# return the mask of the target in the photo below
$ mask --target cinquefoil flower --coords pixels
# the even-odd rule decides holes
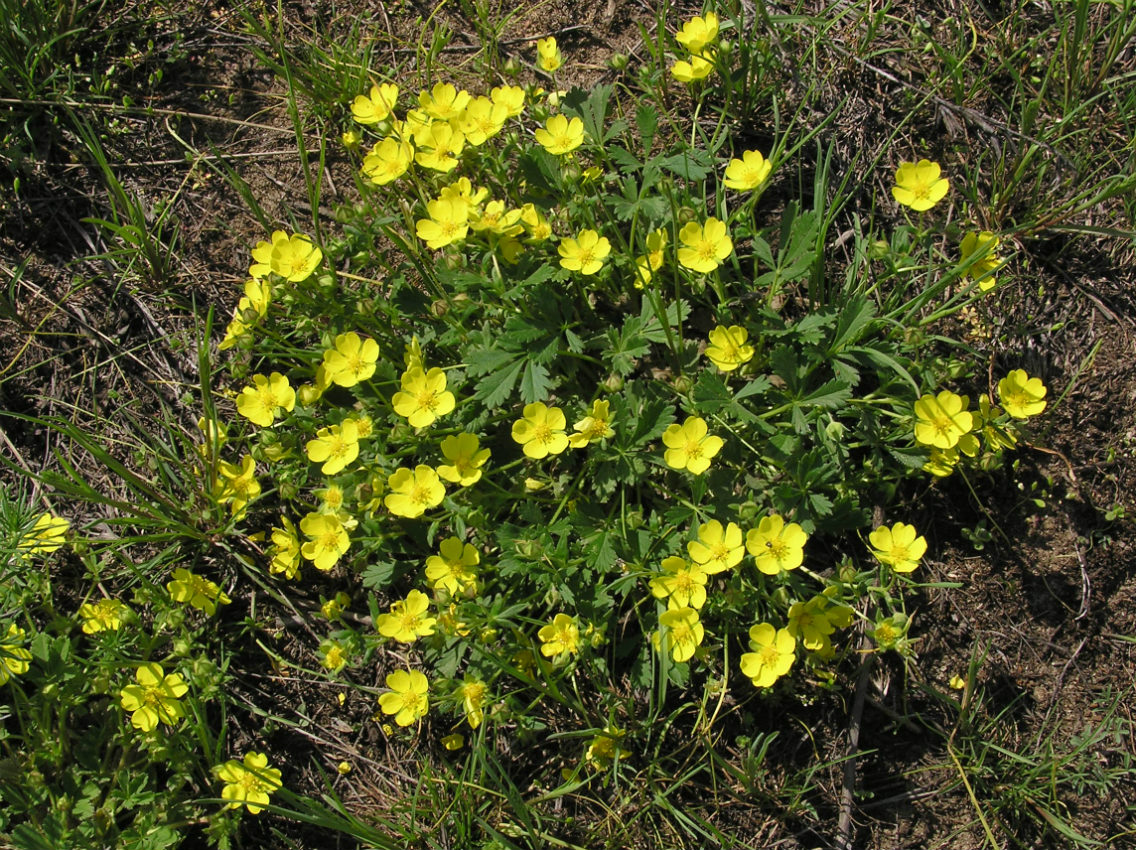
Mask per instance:
[[[597,231],[586,229],[580,232],[576,238],[564,238],[558,247],[561,267],[573,271],[578,271],[584,275],[593,275],[602,268],[604,259],[610,254],[611,248],[609,240],[599,235]]]
[[[426,576],[435,590],[444,590],[452,596],[457,595],[476,582],[476,573],[473,568],[479,564],[480,559],[478,551],[471,543],[465,543],[457,537],[451,537],[442,541],[439,547],[440,554],[431,556],[426,561]]]
[[[132,614],[131,609],[124,603],[119,600],[111,598],[105,598],[93,603],[85,603],[79,607],[78,616],[83,620],[82,631],[86,634],[93,634],[105,631],[116,631],[121,628],[124,620]]]
[[[664,559],[661,564],[662,572],[651,579],[649,585],[652,595],[660,599],[667,599],[668,608],[688,608],[699,609],[705,604],[708,575],[698,564],[693,564],[680,557],[672,556]]]
[[[437,466],[437,472],[442,479],[458,484],[463,487],[468,487],[480,480],[483,472],[482,468],[490,457],[490,449],[480,449],[479,439],[475,434],[464,433],[448,436],[442,441],[441,448],[444,456],[451,464]]]
[[[120,705],[131,714],[131,725],[144,732],[151,732],[160,723],[171,726],[184,717],[184,708],[178,700],[188,691],[188,686],[177,673],[166,674],[159,663],[149,662],[137,668],[135,676],[137,684],[126,685],[120,693]]]
[[[800,567],[804,561],[803,548],[809,537],[798,523],[785,524],[784,519],[778,514],[772,514],[762,519],[756,529],[752,529],[747,533],[746,548],[755,559],[758,569],[764,574],[771,576]]]
[[[354,330],[335,336],[333,347],[323,352],[323,364],[327,380],[341,387],[350,388],[371,377],[375,373],[379,352],[378,343],[372,338],[363,339]]]
[[[705,630],[697,611],[690,607],[669,608],[659,616],[660,630],[656,645],[661,647],[662,651],[669,651],[674,662],[681,663],[687,662],[695,653],[704,638]]]
[[[273,272],[291,282],[302,282],[312,275],[322,259],[322,251],[313,245],[309,237],[301,234],[290,235],[283,231],[273,231],[271,242],[263,241],[259,242],[252,252],[254,263],[249,270],[250,276],[259,279]]]
[[[563,115],[557,114],[549,118],[544,128],[538,128],[534,135],[537,142],[548,152],[554,155],[564,155],[578,148],[584,142],[584,127],[581,118],[574,117],[570,120]]]
[[[1025,370],[1017,369],[1012,371],[998,383],[999,398],[1005,410],[1013,418],[1024,419],[1042,412],[1046,406],[1045,397],[1048,391],[1039,377],[1029,377]]]
[[[267,767],[267,755],[250,751],[244,756],[243,761],[229,760],[215,769],[217,777],[225,783],[221,797],[229,802],[229,808],[234,809],[244,805],[250,814],[257,815],[270,801],[270,795],[282,786],[280,769]]]
[[[882,563],[889,565],[897,573],[910,573],[916,568],[927,549],[927,540],[922,536],[918,536],[914,526],[897,521],[891,528],[882,526],[872,531],[869,536],[869,541],[873,549],[873,554]]]
[[[390,83],[376,84],[371,87],[369,95],[359,95],[354,99],[351,108],[354,119],[359,123],[366,125],[376,124],[386,119],[394,109],[399,93],[399,86]]]
[[[712,520],[698,527],[698,540],[687,542],[687,550],[692,560],[708,575],[716,574],[736,566],[742,561],[745,551],[742,531],[736,523],[731,522],[725,528],[719,520]]]
[[[902,162],[895,172],[895,185],[892,189],[893,196],[898,203],[920,212],[930,209],[947,195],[950,181],[940,176],[941,170],[937,163],[922,158],[918,163]]]
[[[253,386],[245,386],[238,396],[236,402],[238,412],[252,423],[260,427],[268,427],[272,425],[280,411],[291,412],[294,408],[296,395],[287,378],[279,372],[273,372],[267,377],[258,374],[253,376]]]
[[[967,270],[966,276],[977,282],[981,291],[986,292],[994,288],[997,282],[994,272],[1002,262],[996,253],[1000,243],[1000,238],[990,231],[981,231],[977,233],[969,231],[963,238],[960,244],[961,259],[965,263],[975,255],[979,255]]]
[[[708,426],[704,419],[697,417],[690,417],[681,426],[676,423],[669,425],[662,435],[662,439],[665,446],[664,459],[668,466],[677,470],[685,469],[696,475],[704,472],[709,468],[711,459],[724,447],[724,439],[707,434]]]
[[[740,661],[740,667],[743,674],[750,678],[754,686],[762,688],[772,686],[778,678],[788,673],[795,659],[795,650],[796,640],[786,628],[776,630],[771,624],[763,623],[751,627],[749,634],[751,652],[743,654]]]
[[[685,22],[682,28],[675,36],[676,40],[690,53],[700,53],[703,49],[717,38],[719,33],[719,18],[715,13],[710,12],[702,16],[696,16]]]
[[[745,150],[741,159],[731,159],[725,171],[723,184],[727,187],[739,191],[750,191],[759,187],[768,177],[771,171],[771,163],[758,151]]]
[[[553,658],[564,655],[576,655],[579,650],[579,630],[574,618],[564,613],[559,613],[554,618],[552,622],[542,627],[538,632],[538,636],[542,643],[540,650],[543,656]]]
[[[425,637],[433,634],[436,618],[427,616],[431,599],[419,590],[411,590],[405,599],[391,603],[389,613],[380,615],[375,623],[380,634],[402,643],[413,643],[420,637]]]
[[[215,582],[183,568],[173,570],[173,579],[165,585],[173,600],[179,603],[186,603],[210,616],[214,614],[218,605],[230,604],[231,600]]]
[[[533,459],[541,459],[550,454],[559,454],[569,447],[569,439],[565,432],[566,418],[562,410],[556,407],[550,408],[539,402],[525,405],[522,418],[512,424],[512,439],[523,446],[523,451],[526,456]]]
[[[301,555],[318,569],[325,572],[331,570],[340,558],[350,548],[350,539],[347,531],[338,515],[315,512],[307,515],[300,521],[300,529],[309,539],[300,547]]]
[[[405,727],[427,714],[429,707],[428,691],[430,686],[427,677],[419,671],[399,670],[387,675],[386,684],[391,691],[380,696],[379,700],[380,708],[384,713],[394,715],[395,724]]]
[[[428,427],[440,416],[450,413],[455,408],[455,398],[453,393],[446,391],[447,382],[445,372],[441,369],[436,367],[424,372],[421,367],[406,370],[401,379],[401,391],[395,393],[392,399],[392,407],[397,414],[406,418],[411,426],[415,428]]]
[[[679,232],[679,241],[684,245],[677,250],[678,263],[691,270],[700,273],[711,273],[733,252],[733,245],[725,223],[711,216],[702,226],[693,221],[687,222]]]
[[[748,332],[743,326],[719,326],[709,332],[709,344],[704,353],[718,369],[724,372],[733,371],[751,360],[755,353],[754,346],[747,344]]]
[[[955,448],[963,436],[971,431],[974,425],[972,414],[966,410],[967,398],[944,389],[937,395],[926,394],[914,403],[914,410],[916,421],[914,427],[915,440],[920,444],[944,450]]]
[[[537,66],[542,70],[552,74],[563,65],[563,57],[554,37],[549,37],[537,40]]]
[[[418,465],[413,471],[407,468],[400,468],[388,478],[389,493],[384,497],[384,503],[393,515],[409,518],[418,518],[427,510],[441,504],[445,496],[445,488],[434,469],[425,465]]]

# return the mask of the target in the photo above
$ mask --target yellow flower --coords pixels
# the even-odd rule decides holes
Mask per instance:
[[[321,512],[332,513],[338,513],[344,506],[346,495],[342,487],[334,483],[329,483],[326,488],[318,489],[313,491],[313,495],[319,499]]]
[[[267,767],[267,755],[250,751],[244,756],[243,761],[229,760],[222,765],[216,768],[217,777],[225,783],[221,797],[229,802],[229,808],[235,809],[244,804],[250,814],[257,815],[270,801],[270,795],[282,787],[281,773],[279,769]]]
[[[124,619],[130,616],[132,610],[124,603],[114,598],[105,598],[93,603],[85,603],[79,607],[78,616],[83,619],[82,630],[85,634],[93,634],[104,631],[116,631],[121,628]]]
[[[131,726],[145,732],[151,732],[159,723],[172,726],[184,716],[184,709],[178,699],[188,691],[188,686],[177,673],[166,674],[159,663],[149,662],[137,668],[135,676],[137,684],[126,685],[120,693],[120,705],[131,714]]]
[[[270,572],[274,574],[283,574],[288,581],[298,578],[298,570],[300,563],[300,543],[294,524],[286,517],[282,517],[283,528],[274,527],[271,531],[271,546],[269,550],[270,560]]]
[[[352,104],[351,108],[354,119],[359,123],[366,125],[376,124],[386,119],[394,109],[399,93],[399,86],[389,83],[372,85],[369,96],[363,95],[356,96]]]
[[[36,520],[30,530],[21,537],[18,547],[21,551],[30,554],[46,554],[56,551],[63,546],[66,541],[66,535],[70,527],[70,523],[67,519],[54,515],[49,512],[44,512]]]
[[[554,37],[549,37],[537,40],[537,66],[545,72],[552,73],[559,69],[563,64],[563,57]]]
[[[450,461],[450,465],[440,465],[437,469],[439,476],[446,481],[457,483],[463,487],[468,487],[480,480],[483,472],[482,468],[490,456],[490,449],[480,449],[479,439],[475,434],[463,433],[446,437],[442,442],[441,447],[444,457]]]
[[[789,608],[787,630],[796,639],[800,640],[806,650],[823,652],[832,645],[828,636],[836,629],[826,615],[825,610],[828,601],[826,597],[818,595],[805,602],[794,602]]]
[[[974,258],[974,260],[966,272],[966,276],[976,281],[981,291],[986,292],[996,287],[997,279],[993,274],[1002,261],[995,255],[1000,244],[1000,238],[990,231],[981,231],[977,233],[969,231],[963,238],[960,244],[961,259],[964,264]]]
[[[763,623],[751,627],[749,631],[749,643],[752,651],[741,656],[740,665],[742,673],[751,679],[754,685],[761,688],[772,686],[778,678],[788,673],[795,659],[796,640],[786,628],[776,630],[771,624]]]
[[[702,226],[695,222],[687,222],[679,232],[679,240],[685,246],[678,249],[677,257],[680,265],[699,273],[708,273],[713,271],[733,252],[733,244],[728,234],[725,223],[711,216]]]
[[[322,252],[319,248],[312,245],[309,237],[301,234],[290,235],[283,231],[273,231],[271,242],[261,241],[253,250],[252,255],[255,262],[249,269],[250,276],[259,279],[272,272],[292,282],[303,282],[315,271],[323,257]]]
[[[441,504],[445,496],[445,488],[434,469],[425,465],[418,465],[413,471],[407,468],[400,468],[388,478],[388,485],[390,492],[384,499],[384,503],[393,515],[409,518],[418,518],[427,510]]]
[[[972,414],[966,410],[967,398],[945,390],[936,395],[926,394],[914,403],[914,410],[917,420],[914,426],[916,443],[945,450],[955,448],[963,436],[971,431],[974,423]]]
[[[593,230],[585,229],[580,232],[576,238],[564,238],[558,248],[561,267],[573,271],[578,271],[585,275],[593,275],[602,268],[604,259],[611,253],[610,241]]]
[[[957,447],[942,449],[931,447],[930,452],[930,459],[923,465],[922,469],[937,477],[946,477],[952,474],[959,458],[959,451]]]
[[[471,99],[471,95],[465,90],[458,90],[451,83],[436,83],[430,92],[423,91],[419,93],[419,105],[426,114],[439,121],[446,121],[459,118],[465,110]]]
[[[537,243],[547,240],[552,234],[551,226],[548,220],[538,208],[533,203],[527,203],[522,206],[520,220],[529,235],[528,242]]]
[[[585,761],[590,765],[599,769],[604,769],[610,766],[615,759],[625,757],[630,753],[618,744],[626,732],[608,724],[601,733],[594,736],[585,753]]]
[[[465,135],[455,126],[456,122],[436,121],[416,132],[414,139],[416,150],[414,159],[416,163],[431,170],[447,173],[456,168],[458,164],[457,156],[462,152],[465,144]]]
[[[428,202],[427,207],[429,218],[416,220],[416,236],[425,242],[430,249],[436,250],[457,241],[464,239],[468,231],[469,205],[461,200],[438,199]]]
[[[724,186],[739,191],[748,191],[758,188],[768,177],[771,171],[771,163],[758,151],[745,150],[741,159],[731,159],[724,173]]]
[[[300,547],[301,554],[306,560],[310,560],[317,569],[326,572],[333,568],[340,558],[350,548],[350,539],[347,531],[338,515],[319,513],[309,513],[301,520],[300,529],[309,539]]]
[[[650,580],[649,587],[653,596],[659,599],[667,599],[668,608],[685,608],[700,609],[705,603],[707,595],[705,586],[709,577],[700,565],[690,563],[680,557],[672,556],[664,559],[661,564],[663,572]]]
[[[429,707],[428,693],[429,683],[425,675],[419,671],[399,670],[386,676],[386,685],[391,691],[380,696],[379,702],[382,713],[395,715],[395,723],[404,728],[427,714]]]
[[[521,213],[520,209],[507,210],[504,202],[495,200],[487,203],[483,209],[472,214],[470,221],[470,228],[477,232],[487,232],[491,234],[512,237],[524,231],[523,225],[519,224]]]
[[[462,203],[469,209],[473,209],[479,206],[488,196],[488,189],[481,187],[475,190],[468,177],[462,177],[453,183],[443,187],[439,194],[439,199]]]
[[[387,185],[402,176],[408,169],[414,157],[414,149],[408,141],[391,138],[386,138],[375,144],[363,160],[362,167],[363,172],[375,185]]]
[[[869,538],[875,557],[882,563],[889,565],[896,573],[910,573],[916,568],[927,549],[927,540],[922,536],[918,536],[914,526],[897,521],[891,528],[884,526],[877,528],[870,533]]]
[[[572,448],[584,448],[592,442],[613,437],[615,432],[610,425],[609,401],[603,400],[595,400],[588,414],[574,425],[576,433],[569,436],[569,443]]]
[[[30,651],[21,645],[26,637],[25,631],[14,624],[9,624],[4,636],[0,641],[0,686],[6,684],[12,676],[25,674],[29,668],[32,655]]]
[[[341,424],[328,426],[317,431],[316,437],[306,443],[306,453],[309,460],[322,464],[321,471],[324,475],[335,475],[357,459],[359,452],[358,423],[351,419],[345,419]]]
[[[1029,377],[1025,370],[1017,369],[1012,371],[998,383],[999,398],[1006,412],[1015,419],[1024,419],[1042,412],[1046,406],[1045,397],[1048,391],[1039,377]]]
[[[705,632],[697,611],[689,607],[670,608],[659,616],[660,630],[659,644],[665,647],[664,651],[670,650],[672,659],[678,663],[684,663],[692,657],[704,638]]]
[[[909,623],[907,616],[901,613],[897,613],[887,618],[883,618],[877,621],[874,628],[869,633],[880,651],[885,651],[899,648],[906,643],[906,636]]]
[[[271,285],[264,280],[251,279],[244,284],[245,295],[239,300],[229,324],[226,329],[225,337],[219,345],[219,350],[227,350],[236,344],[240,336],[247,332],[266,315],[271,298],[272,290]]]
[[[667,427],[661,438],[665,446],[664,459],[668,466],[677,470],[685,469],[696,475],[701,474],[709,468],[711,459],[716,456],[724,445],[724,440],[720,437],[708,435],[708,424],[700,417],[690,417],[681,426],[675,423]]]
[[[488,687],[485,683],[475,679],[471,679],[467,677],[462,686],[458,689],[463,701],[463,707],[468,724],[474,730],[483,722],[484,716],[483,704],[488,694]]]
[[[251,455],[245,455],[242,459],[240,467],[224,460],[218,463],[219,480],[214,494],[219,504],[229,504],[232,516],[239,519],[244,517],[248,503],[256,499],[261,493],[261,486],[255,475],[256,469],[254,460]]]
[[[566,418],[562,410],[556,407],[550,408],[539,402],[524,406],[523,417],[512,424],[512,436],[513,440],[522,445],[524,454],[531,459],[541,459],[550,454],[554,455],[562,453],[569,445],[569,440],[565,433]]]
[[[345,667],[348,661],[348,655],[343,645],[336,641],[328,641],[321,645],[320,652],[320,663],[324,668],[333,673],[337,672]]]
[[[277,372],[273,372],[267,377],[258,374],[253,376],[253,386],[245,386],[238,396],[236,402],[238,412],[255,425],[262,427],[272,426],[279,411],[291,412],[294,408],[296,395],[285,376]]]
[[[502,86],[491,89],[490,96],[492,103],[506,107],[507,117],[517,117],[523,112],[525,103],[525,90],[519,86]]]
[[[940,176],[941,170],[937,163],[922,158],[918,163],[902,162],[895,172],[895,185],[892,189],[893,196],[898,203],[920,212],[928,210],[945,197],[949,188],[949,180]]]
[[[341,134],[341,141],[345,148],[354,151],[360,146],[362,139],[362,135],[353,129],[345,131]]]
[[[543,128],[538,128],[534,135],[535,139],[545,150],[554,155],[564,155],[578,148],[584,142],[584,127],[581,118],[574,117],[570,120],[563,115],[558,114],[550,117]]]
[[[668,242],[667,230],[660,228],[649,233],[646,239],[646,247],[648,252],[646,256],[649,266],[652,271],[658,270],[662,266],[664,261],[665,249]]]
[[[671,68],[672,75],[680,82],[688,83],[705,79],[711,74],[715,67],[716,53],[713,49],[705,49],[699,54],[692,54],[689,60],[677,60]]]
[[[323,366],[326,371],[327,380],[339,386],[347,388],[355,386],[361,381],[368,379],[374,374],[379,354],[378,343],[373,339],[363,339],[353,331],[335,336],[333,348],[325,350],[323,354]]]
[[[636,289],[644,289],[650,282],[653,276],[648,256],[642,255],[636,258],[635,276],[633,282]]]
[[[403,643],[414,643],[418,638],[433,635],[436,618],[427,616],[430,600],[425,594],[418,590],[411,590],[405,599],[391,603],[390,612],[379,616],[376,622],[376,627],[381,635]]]
[[[780,514],[772,514],[762,519],[756,529],[752,529],[747,533],[746,542],[747,551],[755,558],[758,569],[764,574],[773,576],[785,571],[796,569],[802,565],[804,559],[803,548],[809,537],[798,523],[786,524]]]
[[[675,36],[676,40],[690,53],[698,53],[718,37],[719,29],[719,19],[715,13],[710,12],[703,16],[696,16],[684,23],[683,27]]]
[[[963,690],[966,686],[966,680],[955,673],[949,680],[949,687],[956,690]]]
[[[709,333],[709,344],[704,353],[718,369],[724,372],[735,370],[749,361],[754,356],[755,350],[752,345],[747,344],[748,332],[744,327],[738,326],[727,327],[719,325]]]
[[[549,658],[553,658],[564,655],[576,655],[579,650],[579,630],[573,617],[563,613],[559,613],[554,618],[552,622],[542,627],[538,632],[538,636],[542,643],[540,650],[542,655]]]
[[[455,408],[455,396],[446,390],[447,382],[445,372],[439,368],[432,368],[424,373],[421,367],[407,370],[401,377],[401,391],[394,394],[392,401],[392,407],[397,414],[406,418],[411,426],[417,428],[428,427],[440,416],[450,413]]]
[[[477,566],[480,560],[478,551],[472,544],[464,543],[457,537],[451,537],[441,542],[439,548],[440,554],[431,556],[426,561],[426,576],[435,590],[445,590],[453,597],[475,583],[477,578],[476,573],[472,568]]]
[[[341,591],[336,593],[334,597],[330,599],[322,600],[320,609],[322,615],[330,622],[334,622],[341,619],[342,612],[346,609],[350,602],[350,597],[345,593]]]
[[[745,552],[742,531],[736,523],[731,522],[724,528],[719,520],[712,520],[698,527],[698,540],[687,542],[687,551],[691,558],[708,575],[716,574],[737,566],[743,558]]]
[[[457,126],[469,144],[477,147],[500,132],[509,116],[508,107],[503,104],[498,104],[486,97],[480,96],[472,101],[463,114]]]
[[[210,616],[214,614],[218,605],[230,604],[231,599],[212,581],[183,568],[174,569],[172,580],[165,585],[173,600],[179,603],[186,603]]]

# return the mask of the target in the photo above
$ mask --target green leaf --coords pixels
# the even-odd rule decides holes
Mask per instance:
[[[659,166],[679,176],[689,180],[704,180],[712,171],[712,166],[708,156],[704,152],[692,150],[686,153],[661,157],[656,160]]]
[[[526,362],[520,388],[522,399],[527,405],[547,398],[550,385],[548,370],[542,365],[532,360]]]
[[[797,403],[803,406],[812,406],[833,409],[843,406],[851,396],[850,386],[847,382],[839,379],[832,379],[802,398],[797,399]]]
[[[511,395],[514,384],[525,362],[521,360],[516,360],[505,367],[495,371],[479,381],[474,398],[482,402],[488,407],[494,407],[499,405]]]
[[[514,353],[493,348],[471,351],[467,359],[468,372],[472,376],[479,376],[495,371],[512,362],[517,357]]]
[[[384,588],[390,581],[394,573],[394,564],[383,562],[371,562],[364,570],[362,574],[362,581],[365,588],[374,590]]]
[[[658,114],[657,109],[644,103],[639,106],[636,111],[636,124],[642,140],[644,152],[649,154],[658,126]]]

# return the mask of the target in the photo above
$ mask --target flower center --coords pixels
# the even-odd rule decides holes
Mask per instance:
[[[770,667],[776,664],[780,658],[780,654],[775,645],[771,644],[763,648],[760,653],[761,660],[764,666]]]
[[[716,259],[716,245],[708,240],[703,239],[698,243],[697,252],[699,259],[706,261],[710,261]]]
[[[694,460],[700,459],[703,454],[703,449],[700,441],[695,440],[691,440],[686,443],[684,449],[689,459]]]
[[[429,488],[416,484],[412,488],[410,494],[410,500],[417,504],[426,505],[429,501]]]
[[[416,399],[419,408],[428,411],[432,412],[437,405],[436,394],[433,390],[422,390],[417,394]]]

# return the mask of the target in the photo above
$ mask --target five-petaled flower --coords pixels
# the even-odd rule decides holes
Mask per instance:
[[[681,425],[674,423],[669,426],[661,436],[665,446],[664,459],[668,466],[677,470],[685,469],[694,474],[701,474],[709,468],[711,459],[716,456],[724,445],[724,440],[719,437],[707,434],[708,428],[707,423],[700,417],[690,417]]]
[[[559,613],[554,618],[552,622],[542,627],[538,632],[538,636],[542,643],[540,650],[545,657],[554,658],[566,655],[575,655],[579,650],[579,629],[574,618],[564,613]]]
[[[754,626],[749,630],[749,641],[751,652],[742,655],[740,665],[742,673],[751,679],[754,686],[763,688],[772,686],[776,680],[787,673],[795,660],[795,652],[796,640],[787,628],[777,629],[769,623],[762,623]]]
[[[1012,371],[998,383],[999,398],[1006,412],[1013,418],[1024,419],[1040,413],[1045,409],[1047,389],[1039,377],[1029,377],[1025,370],[1017,369]]]
[[[756,349],[751,345],[747,344],[748,332],[744,327],[734,325],[728,327],[719,325],[709,333],[709,344],[704,353],[718,369],[724,372],[735,370],[753,358]]]
[[[452,596],[461,592],[475,583],[477,576],[473,568],[479,564],[480,558],[478,551],[471,543],[465,543],[457,537],[451,537],[442,541],[439,547],[440,554],[428,557],[426,561],[426,576],[435,590],[444,590]]]
[[[966,276],[977,282],[980,290],[986,292],[994,288],[998,282],[994,273],[1002,261],[996,255],[1001,239],[989,230],[978,232],[968,232],[960,242],[960,253],[963,264],[973,259],[966,272]]]
[[[469,204],[460,199],[448,198],[440,198],[427,203],[428,218],[416,220],[416,236],[426,242],[429,248],[436,250],[457,241],[463,240],[468,232]]]
[[[336,335],[332,348],[325,350],[323,354],[323,364],[327,380],[339,386],[347,388],[352,387],[374,375],[379,354],[378,342],[371,338],[363,339],[354,331]]]
[[[234,809],[244,805],[250,814],[257,815],[270,801],[270,795],[282,787],[281,772],[278,768],[269,768],[266,754],[250,752],[244,756],[242,761],[229,760],[216,768],[216,776],[225,783],[221,797],[229,802],[229,808]]]
[[[32,656],[31,652],[22,645],[26,636],[25,630],[11,623],[0,640],[0,685],[6,684],[13,675],[21,675],[27,672]]]
[[[144,732],[151,732],[160,722],[171,726],[184,717],[184,708],[178,699],[188,691],[188,686],[177,673],[166,674],[160,664],[151,661],[138,667],[135,674],[137,684],[126,685],[120,693],[120,705],[131,714],[132,726]]]
[[[300,548],[302,557],[312,562],[317,569],[325,572],[331,570],[350,546],[350,537],[339,515],[315,512],[306,515],[300,522],[300,529],[308,539]]]
[[[537,142],[548,152],[555,155],[564,155],[578,148],[584,142],[584,126],[582,120],[576,117],[569,119],[563,115],[558,114],[550,117],[543,128],[538,128],[534,135]]]
[[[735,158],[731,159],[725,171],[723,183],[728,188],[740,191],[748,191],[758,188],[768,177],[771,171],[771,164],[759,151],[745,150],[741,159]]]
[[[21,537],[17,547],[21,552],[32,554],[47,554],[58,550],[66,542],[66,535],[70,527],[70,522],[65,518],[59,517],[47,511],[38,516],[31,529]]]
[[[395,715],[394,720],[397,725],[405,727],[427,714],[429,707],[428,691],[430,686],[427,677],[418,670],[398,670],[386,676],[386,684],[390,691],[381,695],[379,699],[380,708],[386,714]]]
[[[116,631],[121,628],[124,619],[132,613],[130,608],[124,603],[119,600],[111,598],[105,598],[93,603],[85,603],[80,606],[78,616],[83,619],[82,630],[84,634],[93,634],[105,631]]]
[[[700,609],[705,603],[707,597],[706,586],[708,575],[698,564],[693,564],[678,556],[671,556],[664,559],[661,564],[662,573],[652,578],[648,584],[653,596],[660,599],[667,599],[668,608],[687,608]]]
[[[428,427],[440,416],[450,413],[455,407],[455,396],[446,390],[447,381],[445,373],[442,369],[436,367],[424,372],[420,366],[405,371],[401,379],[401,391],[395,393],[392,399],[392,407],[397,414],[406,418],[411,426],[417,428]]]
[[[599,235],[597,231],[586,229],[580,232],[576,238],[564,238],[558,247],[561,267],[573,271],[578,271],[584,275],[593,275],[602,268],[604,259],[611,253],[611,246],[608,239]]]
[[[563,64],[563,58],[555,38],[551,36],[537,40],[537,66],[545,72],[552,73],[559,69]]]
[[[253,386],[245,386],[238,396],[236,402],[238,412],[255,425],[262,427],[270,427],[280,411],[291,412],[294,408],[296,395],[287,378],[279,372],[272,372],[268,377],[258,374],[253,376]]]
[[[173,570],[173,579],[165,585],[173,600],[179,603],[186,603],[210,616],[214,614],[218,605],[230,604],[231,600],[213,581],[183,568]]]
[[[679,232],[679,241],[684,245],[677,250],[677,259],[682,266],[698,273],[711,273],[733,252],[733,245],[725,223],[711,216],[702,226],[694,221],[687,222]]]
[[[690,557],[708,575],[716,574],[737,566],[742,560],[745,552],[742,531],[736,523],[731,522],[725,528],[719,520],[711,520],[698,528],[698,540],[687,542],[687,550]]]
[[[898,203],[920,212],[928,210],[945,197],[949,188],[949,180],[941,175],[941,169],[937,163],[922,158],[918,163],[901,162],[895,173],[895,185],[892,189],[893,196]]]
[[[559,454],[569,447],[569,439],[565,432],[566,418],[562,410],[556,407],[548,407],[539,401],[524,406],[522,418],[514,422],[511,431],[513,440],[522,445],[524,454],[531,459],[541,459],[550,454]]]
[[[391,138],[386,138],[376,143],[362,161],[362,172],[376,185],[387,185],[402,176],[408,169],[414,157],[414,149],[408,141]]]
[[[259,279],[272,272],[292,282],[303,282],[315,271],[323,257],[321,250],[312,244],[310,238],[301,234],[290,235],[283,231],[277,230],[272,233],[271,242],[265,241],[259,242],[252,252],[254,263],[249,270],[250,276]]]
[[[674,37],[688,52],[697,54],[718,37],[719,31],[719,18],[715,13],[710,12],[702,16],[696,16],[685,22],[682,28]]]
[[[574,424],[575,432],[569,436],[570,447],[577,449],[586,447],[589,443],[612,437],[615,433],[610,424],[610,402],[606,400],[595,400],[588,414]]]
[[[760,521],[758,527],[749,531],[746,538],[746,548],[755,559],[758,569],[764,574],[774,576],[782,572],[796,569],[802,565],[804,558],[803,548],[809,537],[798,523],[785,524],[783,517],[778,514],[771,514]]]
[[[440,505],[445,496],[445,488],[435,470],[429,466],[420,464],[413,470],[406,468],[399,468],[388,479],[389,492],[384,498],[384,503],[393,515],[409,518],[419,518],[426,510]]]
[[[680,82],[687,83],[702,80],[708,77],[715,67],[716,51],[711,48],[706,48],[699,54],[692,54],[689,60],[677,60],[671,68],[672,75]]]
[[[430,598],[417,589],[412,589],[404,600],[397,600],[391,604],[389,613],[380,615],[375,623],[380,634],[402,643],[413,643],[420,637],[424,637],[434,634],[436,618],[428,616]]]
[[[419,91],[419,104],[421,108],[428,116],[439,121],[444,122],[459,118],[465,110],[472,97],[468,91],[458,89],[452,84],[439,82],[434,85],[430,91]]]
[[[441,479],[467,487],[479,481],[483,473],[482,468],[490,456],[490,449],[481,449],[478,436],[465,432],[447,437],[441,443],[442,454],[451,464],[437,466],[437,471]]]
[[[356,122],[366,125],[377,124],[390,116],[399,95],[399,86],[389,83],[373,84],[368,95],[357,95],[351,106],[352,114]]]
[[[889,565],[897,573],[910,573],[916,568],[927,549],[927,540],[922,536],[918,536],[914,526],[899,521],[889,528],[885,526],[878,527],[869,534],[869,541],[873,549],[873,554],[881,563]]]
[[[698,611],[691,607],[668,608],[668,610],[659,615],[660,631],[656,640],[656,646],[661,646],[662,651],[669,651],[674,662],[683,663],[689,660],[695,653],[704,638],[705,630],[700,620]]]
[[[464,712],[470,728],[475,729],[483,722],[484,716],[483,704],[488,695],[488,686],[482,681],[467,677],[457,691],[462,698]]]
[[[321,472],[325,475],[335,475],[357,459],[359,452],[359,429],[357,420],[348,418],[339,424],[319,429],[315,437],[307,442],[305,448],[308,459],[316,463],[322,463]]]
[[[914,431],[916,442],[923,445],[945,450],[954,448],[958,445],[961,438],[972,430],[974,423],[972,414],[966,410],[968,402],[965,396],[960,396],[948,390],[943,390],[936,395],[926,394],[914,403],[914,412],[916,416]]]

